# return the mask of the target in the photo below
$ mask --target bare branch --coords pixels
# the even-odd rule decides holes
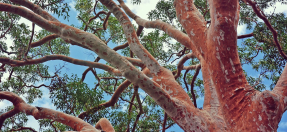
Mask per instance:
[[[47,55],[47,56],[37,59],[24,61],[14,60],[13,60],[9,58],[4,57],[0,57],[0,62],[6,64],[8,64],[12,66],[19,66],[28,65],[37,64],[52,60],[61,60],[75,64],[80,65],[92,67],[102,69],[109,72],[109,73],[117,76],[121,76],[122,75],[120,71],[110,66],[95,62],[86,61],[82,60],[76,59],[62,55]]]
[[[35,47],[40,46],[46,43],[47,42],[48,42],[59,37],[59,36],[55,34],[50,34],[52,35],[49,35],[36,42],[31,43],[31,47]]]
[[[130,81],[126,80],[119,86],[118,86],[117,90],[113,93],[113,95],[109,101],[99,105],[100,106],[96,106],[90,109],[89,110],[82,113],[78,116],[79,118],[83,119],[87,116],[89,115],[87,114],[93,113],[99,110],[99,109],[109,107],[114,105],[118,100],[121,94],[131,83]]]
[[[279,52],[285,60],[287,60],[287,56],[286,55],[282,49],[282,48],[278,40],[278,35],[277,31],[276,31],[268,20],[262,13],[262,12],[256,4],[256,3],[250,0],[243,0],[246,2],[252,7],[254,11],[257,15],[258,17],[262,19],[270,31],[272,32],[273,36],[273,40],[275,43],[277,47]]]
[[[95,128],[108,132],[115,132],[114,128],[113,127],[109,121],[105,118],[102,118],[96,123]]]
[[[9,131],[18,131],[25,130],[29,130],[33,132],[38,132],[33,129],[29,127],[21,127],[17,129],[12,129]]]
[[[248,34],[237,36],[237,39],[241,39],[249,37],[251,37],[255,34],[251,33],[249,34]]]
[[[196,97],[194,93],[194,84],[197,77],[199,73],[200,68],[201,70],[201,65],[200,64],[196,66],[196,71],[193,77],[190,86],[191,84],[191,92],[194,104],[194,105],[197,109]]]

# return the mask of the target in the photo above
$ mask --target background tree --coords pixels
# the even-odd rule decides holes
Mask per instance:
[[[42,131],[63,131],[67,130],[88,131],[164,131],[176,123],[185,131],[272,131],[276,130],[283,114],[287,108],[286,69],[284,70],[286,59],[286,28],[287,23],[286,16],[282,13],[265,13],[266,8],[274,7],[276,3],[284,1],[246,1],[198,0],[193,1],[181,0],[160,0],[155,9],[148,14],[150,20],[143,19],[132,12],[122,0],[118,0],[118,4],[110,0],[91,1],[87,0],[78,0],[74,9],[79,10],[78,18],[83,24],[79,26],[67,25],[62,23],[49,13],[68,20],[70,7],[65,1],[52,0],[48,1],[8,0],[2,0],[0,4],[1,36],[0,46],[1,52],[1,77],[5,72],[9,75],[7,79],[1,80],[1,87],[0,98],[12,102],[13,106],[3,109],[0,116],[1,131],[17,130],[36,131],[25,126],[28,114],[38,119]],[[59,65],[53,74],[48,72],[49,68],[45,63],[50,60],[60,60],[77,65],[87,66],[80,79],[76,74],[69,75],[61,72],[65,65]],[[78,46],[94,52],[99,56],[93,61],[81,60],[69,57],[69,44]],[[34,100],[43,96],[40,87],[46,87],[49,91],[50,98],[59,111],[30,105]],[[84,82],[87,72],[92,72],[97,80],[95,87],[91,88]],[[255,78],[244,72],[241,65],[248,65],[260,73],[259,77]],[[237,37],[237,24],[246,24],[251,33]],[[32,22],[32,31],[27,24],[17,23],[22,16]],[[197,108],[196,99],[200,96],[204,96],[203,108]],[[270,87],[272,91],[267,91],[262,79],[272,80]],[[142,34],[143,28],[152,28],[157,29],[147,34]],[[237,40],[249,37],[241,45],[237,45]],[[45,30],[35,31],[35,25],[41,26]],[[129,18],[133,19],[138,24],[133,26]],[[140,0],[133,0],[133,4],[140,4]],[[12,44],[6,41],[10,39],[14,40]],[[113,48],[109,48],[113,44],[119,44]],[[37,82],[50,82],[37,85]],[[142,89],[147,95],[140,94]],[[98,69],[106,71],[100,73]],[[197,78],[200,71],[201,78]]]

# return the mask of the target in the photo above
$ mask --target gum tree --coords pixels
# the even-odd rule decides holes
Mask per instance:
[[[282,115],[287,110],[287,92],[286,88],[287,72],[285,68],[286,57],[286,16],[282,13],[265,14],[263,11],[278,1],[263,1],[257,2],[249,0],[242,1],[232,0],[227,1],[221,0],[196,1],[188,0],[160,1],[155,9],[149,13],[149,20],[143,19],[132,12],[122,0],[118,0],[118,4],[111,0],[98,0],[93,5],[91,1],[78,0],[75,7],[79,12],[78,19],[84,23],[78,27],[72,26],[62,23],[47,11],[66,17],[69,9],[64,1],[43,1],[11,0],[0,2],[1,20],[3,27],[1,37],[1,72],[9,72],[9,77],[1,85],[0,99],[11,101],[14,106],[4,110],[0,116],[0,125],[4,125],[3,130],[8,130],[12,123],[12,130],[35,130],[25,127],[26,115],[31,115],[38,119],[42,126],[50,126],[55,130],[98,131],[102,130],[107,131],[164,131],[175,123],[186,131],[276,131]],[[74,75],[60,74],[61,66],[52,77],[48,72],[48,67],[42,63],[50,60],[58,60],[88,67],[84,72],[81,79]],[[69,44],[78,46],[94,52],[99,56],[94,61],[88,61],[76,59],[69,57]],[[42,93],[39,87],[49,88],[51,100],[60,111],[30,105],[34,99],[41,97]],[[84,83],[86,75],[90,70],[98,81],[94,89],[90,88]],[[248,64],[254,69],[261,72],[258,78],[248,77],[242,67],[243,64]],[[251,34],[237,36],[237,27],[239,23],[246,24],[248,29],[253,30]],[[204,95],[204,101],[203,108],[197,108],[196,99],[199,95],[193,87],[198,87]],[[21,16],[32,22],[32,31],[28,30],[27,25],[15,23]],[[176,65],[168,64],[170,56],[175,54],[181,59]],[[265,90],[265,86],[262,82],[262,78],[272,80],[271,91]],[[126,112],[120,112],[120,101],[128,102],[128,108]],[[15,44],[8,49],[6,39],[10,34]],[[155,31],[146,35],[140,34],[144,28],[155,28]],[[109,41],[116,43],[126,42],[112,49],[108,45]],[[253,37],[244,41],[242,46],[238,47],[237,39]],[[35,85],[33,84],[42,80],[50,80],[50,84]],[[139,88],[143,90],[147,95],[144,99],[140,99]],[[36,24],[45,30],[37,32],[33,31]],[[111,97],[109,101],[104,101],[102,94],[107,94]],[[101,69],[107,72],[99,74],[94,69]],[[196,78],[201,69],[202,80]],[[161,48],[167,45],[171,48],[167,51]],[[28,101],[27,103],[18,95],[25,96]],[[183,63],[192,58],[189,66]],[[188,71],[190,70],[196,70],[192,76]],[[18,122],[14,120],[23,118],[24,122]],[[98,62],[102,59],[106,60],[106,64]],[[255,59],[260,54],[264,59]],[[131,23],[131,19],[136,22],[136,26]],[[171,39],[172,38],[177,41],[172,44]],[[123,50],[121,54],[117,53],[119,49]],[[135,5],[141,2],[134,0]],[[152,110],[156,110],[160,112],[153,113]],[[182,76],[181,71],[186,71]],[[96,123],[95,128],[91,125]],[[152,120],[157,120],[154,124]],[[260,18],[261,22],[257,22]]]

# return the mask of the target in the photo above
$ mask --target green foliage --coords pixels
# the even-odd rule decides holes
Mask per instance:
[[[94,77],[98,79],[92,87],[81,81],[77,74],[71,74],[67,73],[61,74],[61,70],[64,66],[55,69],[53,73],[47,63],[35,65],[28,65],[19,67],[5,66],[8,76],[5,80],[2,79],[0,85],[0,91],[11,91],[23,97],[27,102],[31,104],[45,95],[49,95],[54,106],[59,110],[71,115],[75,116],[109,100],[118,87],[126,78],[112,76],[106,72],[100,72]],[[250,74],[245,72],[246,77],[250,85],[260,91],[265,90],[268,86],[263,82],[266,80],[271,81],[270,88],[274,87],[281,74],[286,62],[280,54],[273,40],[273,35],[263,22],[259,19],[250,6],[246,5],[243,1],[239,1],[241,7],[239,25],[247,24],[247,29],[252,30],[254,37],[238,41],[238,52],[241,63],[249,68],[244,70],[253,70],[260,74]],[[117,132],[126,131],[127,126],[132,129],[136,121],[135,131],[145,132],[148,131],[159,131],[162,127],[164,112],[153,100],[140,89],[138,91],[143,112],[137,122],[137,117],[140,111],[140,105],[138,100],[133,97],[135,90],[133,85],[130,85],[120,96],[119,100],[114,106],[106,108],[101,108],[94,113],[90,113],[84,120],[93,125],[101,118],[108,118]],[[123,44],[127,41],[122,28],[119,22],[112,13],[109,17],[106,30],[103,29],[104,21],[107,17],[108,9],[99,2],[94,10],[94,0],[75,0],[75,9],[78,11],[77,18],[81,24],[74,26],[83,30],[87,27],[86,31],[94,34],[111,47]],[[6,21],[0,21],[1,31],[7,31],[12,23],[11,29],[0,40],[0,45],[3,50],[0,50],[0,56],[18,60],[25,60],[24,54],[27,50],[28,45],[31,37],[31,25],[19,22],[21,17],[17,15],[0,12],[0,20]],[[161,65],[175,73],[177,69],[177,61],[181,59],[184,55],[192,52],[174,40],[162,31],[156,30],[149,32],[144,31],[139,37],[141,43],[158,61]],[[284,52],[287,53],[287,19],[286,14],[280,13],[266,12],[267,8],[274,7],[276,2],[280,2],[285,5],[287,3],[279,0],[259,0],[256,4],[261,8],[272,25],[278,33],[278,39]],[[27,59],[37,59],[47,55],[58,54],[70,56],[70,45],[60,38],[57,38],[37,47],[31,48],[28,53]],[[160,0],[157,4],[155,9],[148,13],[148,20],[155,20],[159,19],[170,24],[181,31],[185,32],[182,28],[181,24],[177,21],[175,9],[173,5],[174,0]],[[58,17],[69,20],[69,11],[72,9],[66,1],[58,0],[43,0],[39,1],[32,1]],[[1,130],[4,131],[9,131],[12,127],[16,129],[27,124],[28,117],[21,113],[6,120]],[[53,122],[47,119],[38,120],[40,127],[40,131],[47,132],[55,131],[55,128],[60,131],[72,130],[71,128],[58,122]],[[183,70],[177,81],[185,90],[192,99],[190,88],[191,81],[194,76],[195,71],[190,71],[186,74],[187,90],[183,79],[185,70]],[[194,4],[203,15],[206,21],[210,21],[210,16],[208,4],[206,0],[194,0]],[[195,82],[194,87],[194,92],[197,98],[204,96],[203,80],[200,73]],[[44,30],[40,30],[35,32],[32,43],[52,34]],[[117,52],[124,56],[130,56],[130,49],[128,47]],[[186,62],[184,66],[199,64],[199,60],[193,59]],[[107,12],[89,22],[90,18],[94,16],[101,11]],[[175,123],[168,116],[166,126],[171,126]],[[9,107],[0,110],[0,114],[9,111],[13,107]],[[142,0],[132,0],[132,4],[140,4]],[[45,84],[47,87],[38,88],[39,84]],[[43,93],[43,88],[48,89],[48,93]],[[12,3],[8,0],[0,1],[6,3]],[[5,75],[1,71],[0,78]],[[137,24],[133,28],[138,29]],[[109,77],[113,79],[105,79]]]

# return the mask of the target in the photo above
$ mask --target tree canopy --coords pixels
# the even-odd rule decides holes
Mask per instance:
[[[262,93],[273,98],[266,101],[269,105],[268,110],[276,110],[272,117],[279,121],[287,108],[286,70],[284,71],[287,58],[287,21],[286,12],[276,12],[276,5],[287,5],[286,1],[280,0],[259,0],[255,1],[247,0],[234,1],[229,5],[225,5],[223,0],[208,1],[204,0],[159,0],[155,8],[148,13],[148,19],[144,19],[129,9],[131,4],[140,5],[142,0],[115,1],[109,0],[77,0],[73,1],[57,0],[0,0],[0,23],[1,27],[0,36],[0,99],[11,101],[13,105],[1,109],[0,122],[1,131],[37,131],[33,128],[26,127],[28,121],[28,115],[33,115],[40,125],[40,131],[66,131],[92,129],[95,125],[98,130],[113,131],[165,131],[177,124],[186,131],[193,129],[185,127],[187,123],[194,122],[200,124],[211,115],[219,125],[214,128],[224,128],[224,122],[234,117],[228,117],[233,114],[237,120],[242,113],[235,113],[222,114],[228,105],[234,111],[247,108],[247,104],[241,105],[240,101],[255,100],[247,98],[248,93],[240,92],[246,89],[258,94]],[[47,94],[57,111],[30,105],[36,100],[40,99]],[[82,47],[91,53],[90,58],[84,60],[74,58],[78,53],[69,51],[71,47]],[[70,71],[66,74],[64,68],[69,68],[63,62],[84,66],[85,70],[80,74]],[[247,34],[237,36],[237,25],[246,25]],[[63,20],[68,21],[76,15],[77,21],[69,25],[60,22]],[[96,82],[88,82],[86,77],[88,73],[92,73]],[[200,108],[196,102],[197,98],[204,98],[205,104]],[[197,117],[187,121],[180,120],[180,116]],[[28,19],[32,24],[20,23],[22,18]],[[184,112],[172,109],[182,107],[186,108]],[[236,96],[229,95],[228,91],[234,91]],[[40,26],[41,30],[35,31],[35,25]],[[226,102],[224,97],[228,97],[233,102]],[[279,122],[272,125],[276,131]],[[76,10],[78,14],[70,14],[72,10]],[[219,114],[225,118],[213,117]],[[71,2],[75,2],[75,6],[71,8]],[[205,127],[198,127],[203,132]],[[146,32],[149,27],[154,30]],[[215,122],[207,122],[204,126]],[[267,114],[261,118],[267,119]],[[272,129],[264,127],[267,131]]]

